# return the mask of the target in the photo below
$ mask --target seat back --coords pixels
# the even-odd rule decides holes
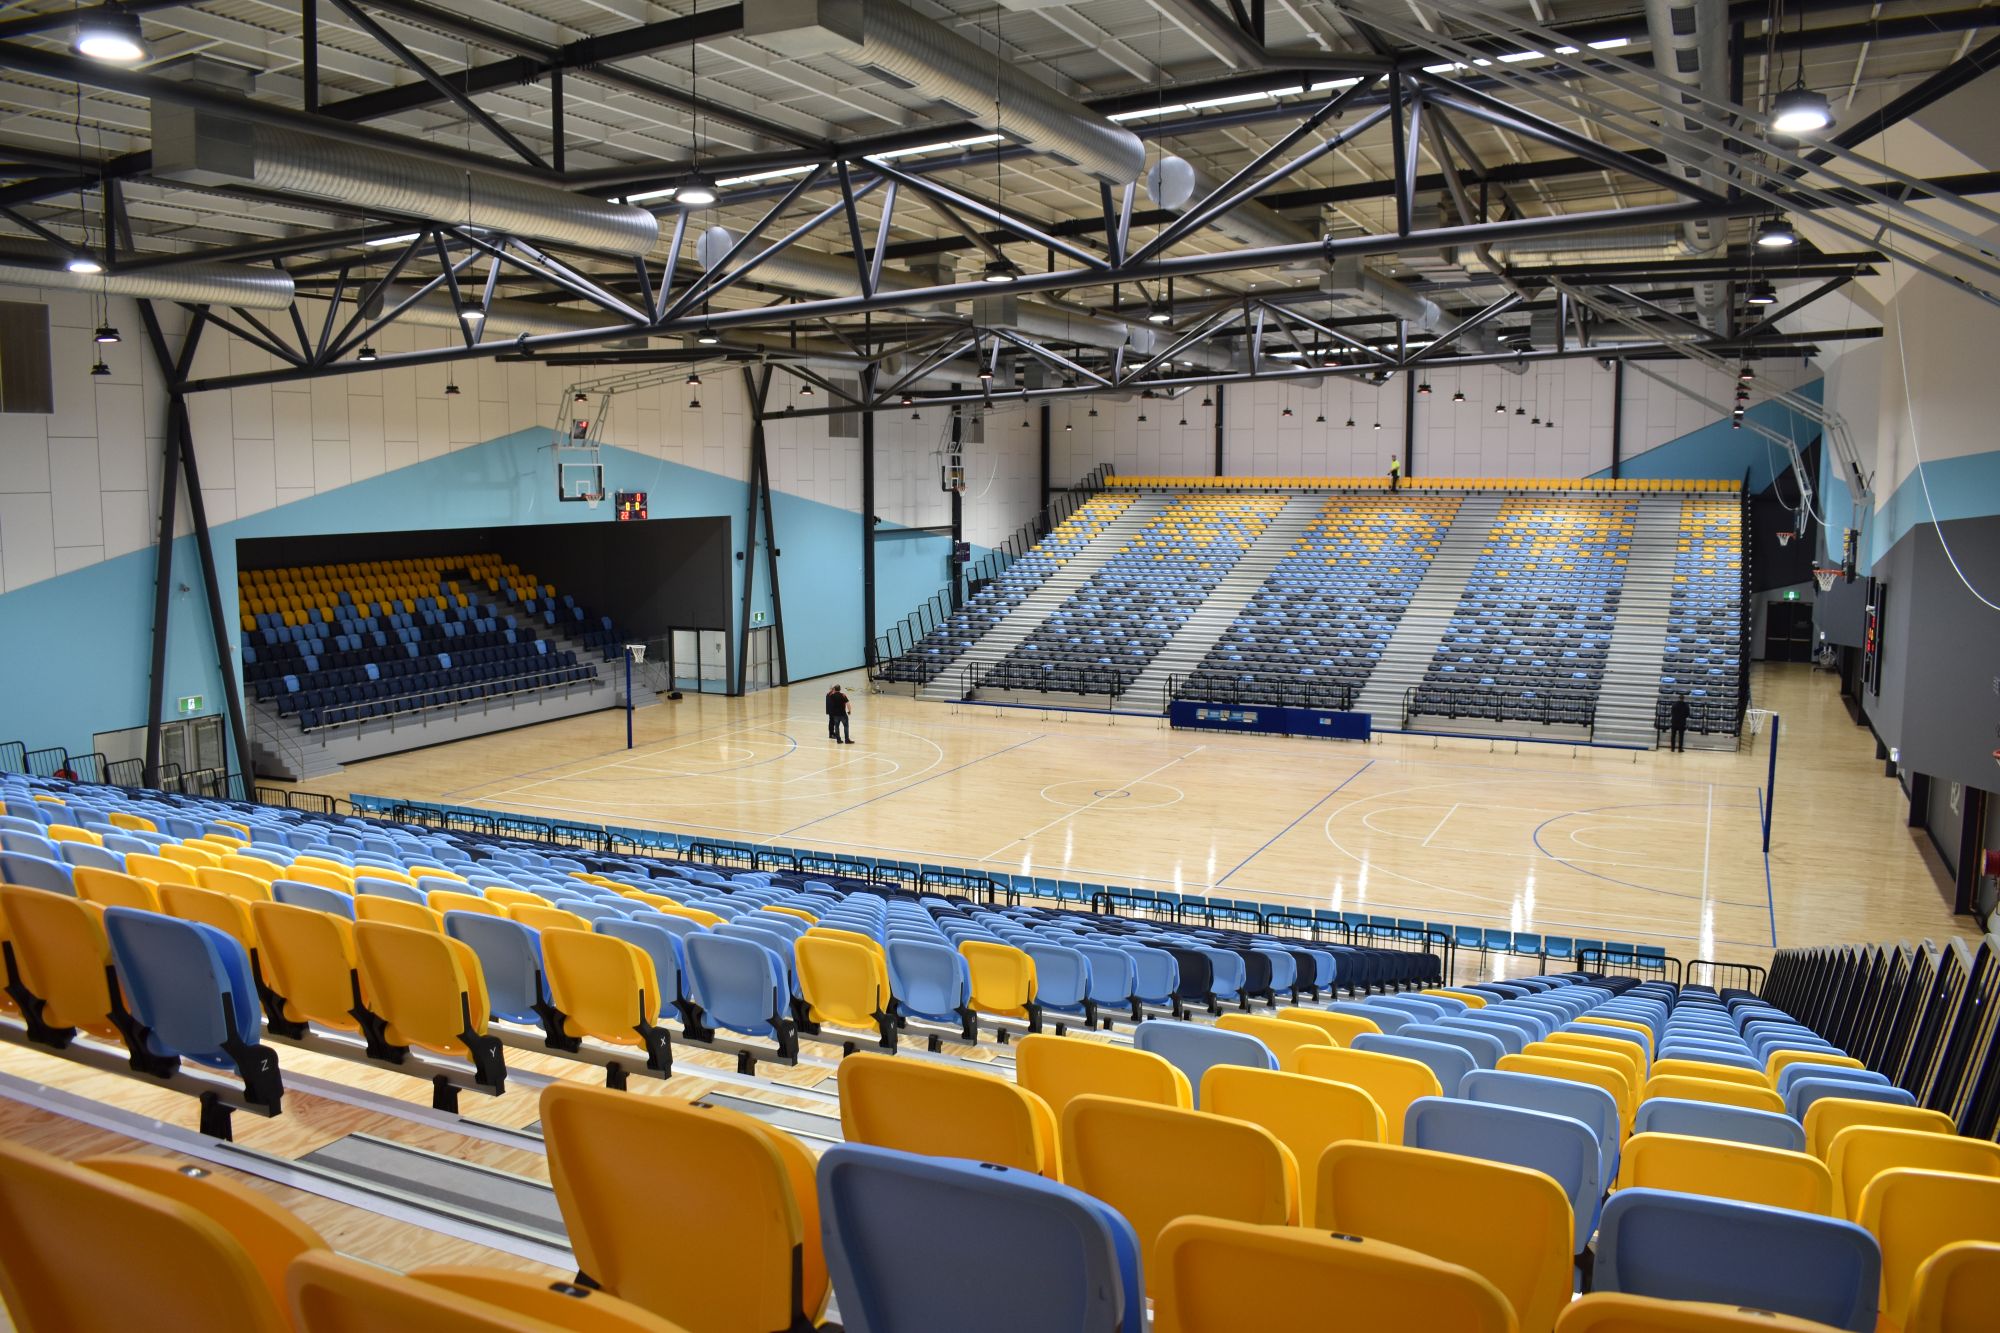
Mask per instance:
[[[1318,1165],[1317,1228],[1396,1243],[1481,1274],[1506,1296],[1523,1329],[1548,1328],[1572,1294],[1572,1244],[1576,1226],[1564,1189],[1541,1171],[1404,1146],[1346,1141],[1329,1146]],[[1478,1208],[1437,1207],[1441,1199],[1478,1199]]]
[[[1859,1226],[1832,1218],[1681,1192],[1638,1188],[1617,1190],[1606,1204],[1600,1221],[1594,1282],[1595,1290],[1744,1306],[1796,1316],[1859,1332],[1874,1329],[1883,1256],[1873,1239]]]
[[[1366,1091],[1380,1107],[1385,1118],[1384,1143],[1401,1144],[1408,1107],[1419,1098],[1444,1095],[1442,1085],[1429,1065],[1398,1055],[1352,1049],[1315,1048],[1300,1052],[1298,1073],[1349,1084]]]
[[[1199,1091],[1203,1075],[1213,1065],[1228,1064],[1271,1070],[1279,1068],[1274,1053],[1256,1036],[1204,1025],[1166,1020],[1146,1020],[1134,1032],[1134,1047],[1160,1056],[1180,1070],[1195,1093],[1195,1105],[1200,1106]]]
[[[1299,1220],[1296,1162],[1280,1141],[1261,1126],[1195,1111],[1085,1094],[1071,1099],[1060,1120],[1060,1153],[1065,1181],[1106,1203],[1131,1223],[1138,1237],[1144,1268],[1152,1273],[1152,1249],[1163,1228],[1177,1217],[1194,1214],[1272,1225],[1295,1225]]]
[[[1354,1051],[1378,1053],[1413,1060],[1428,1067],[1437,1079],[1446,1096],[1456,1096],[1462,1078],[1478,1067],[1471,1054],[1458,1046],[1399,1034],[1362,1034],[1351,1044]]]
[[[358,1031],[359,1024],[352,1012],[356,1008],[354,926],[345,916],[281,902],[253,904],[250,908],[260,941],[259,960],[267,985],[284,999],[285,1013],[277,1016],[288,1022],[313,1022],[344,1032]]]
[[[625,941],[644,950],[651,959],[659,992],[660,1012],[664,1014],[678,1001],[688,997],[684,976],[684,958],[674,933],[660,924],[661,918],[644,919],[611,917],[594,924],[595,932]]]
[[[1499,1037],[1487,1033],[1468,1030],[1462,1027],[1448,1027],[1442,1021],[1434,1024],[1412,1024],[1397,1034],[1403,1037],[1454,1046],[1464,1051],[1471,1059],[1475,1068],[1494,1069],[1502,1055],[1508,1053],[1508,1048]]]
[[[1595,1025],[1595,1031],[1583,1030],[1589,1025],[1579,1024],[1551,1033],[1545,1044],[1557,1047],[1578,1047],[1621,1058],[1635,1086],[1642,1085],[1651,1072],[1658,1072],[1653,1067],[1651,1054],[1641,1035],[1625,1028]],[[1544,1050],[1527,1053],[1547,1054]]]
[[[78,1029],[115,1042],[120,1035],[110,1016],[117,1002],[112,993],[112,957],[98,910],[77,899],[26,887],[0,884],[0,919],[6,923],[7,943],[22,985],[43,1003],[39,1019],[53,1029]]]
[[[150,884],[135,876],[114,871],[79,866],[73,868],[73,883],[78,897],[101,906],[124,906],[150,911],[161,911],[157,890]]]
[[[1804,1153],[1807,1139],[1800,1124],[1787,1115],[1720,1104],[1671,1098],[1651,1098],[1638,1105],[1634,1125],[1635,1133],[1665,1133],[1736,1142]]]
[[[446,935],[467,945],[478,958],[492,1016],[509,1022],[539,1026],[542,1020],[536,1007],[547,999],[539,939],[527,927],[503,917],[464,911],[449,911],[443,916]]]
[[[1477,1070],[1462,1080],[1459,1094],[1462,1099],[1572,1117],[1590,1128],[1598,1141],[1600,1153],[1600,1182],[1614,1181],[1624,1136],[1616,1099],[1604,1089],[1572,1081],[1524,1073],[1495,1070]]]
[[[840,1064],[840,1112],[843,1135],[848,1141],[923,1155],[974,1159],[1057,1178],[1057,1124],[1047,1104],[1032,1092],[1001,1078],[970,1070],[860,1051]]]
[[[1034,963],[1036,978],[1036,1001],[1042,1005],[1067,1012],[1080,1012],[1090,997],[1090,965],[1081,953],[1075,949],[1049,943],[1024,941],[1020,947]]]
[[[369,894],[357,894],[352,901],[357,922],[387,924],[443,935],[443,916],[426,905],[383,895]]]
[[[468,1055],[465,1034],[485,1035],[490,1010],[476,956],[468,946],[437,931],[363,919],[354,926],[356,956],[361,985],[369,1005],[387,1023],[386,1039],[395,1045],[416,1046],[453,1055]]]
[[[684,939],[691,988],[709,1019],[732,1030],[758,1035],[773,1035],[789,1006],[788,989],[780,960],[769,948],[755,941],[707,932]]]
[[[158,891],[162,911],[183,920],[203,923],[230,935],[247,951],[258,947],[249,902],[218,891],[176,884],[163,884]]]
[[[1585,1083],[1602,1089],[1613,1097],[1619,1107],[1621,1140],[1629,1131],[1637,1102],[1629,1080],[1621,1072],[1604,1066],[1569,1060],[1510,1053],[1499,1062],[1498,1070]]]
[[[1581,1297],[1565,1309],[1555,1325],[1555,1333],[1825,1333],[1826,1325],[1764,1310],[1706,1302],[1666,1300],[1601,1291]]]
[[[1349,1046],[1355,1037],[1363,1033],[1382,1033],[1385,1026],[1372,1018],[1357,1014],[1316,1008],[1280,1007],[1276,1012],[1277,1017],[1287,1021],[1309,1024],[1321,1030],[1332,1039],[1331,1045]]]
[[[248,1255],[223,1227],[185,1203],[8,1141],[0,1141],[0,1293],[16,1327],[27,1333],[54,1333],[59,1330],[169,1328],[231,1329],[233,1333],[287,1333],[289,1325]],[[118,1256],[115,1279],[99,1265],[78,1260],[90,1254]]]
[[[71,867],[66,863],[48,856],[39,856],[28,853],[7,851],[0,853],[0,882],[39,889],[65,895],[75,895]]]
[[[944,943],[891,938],[885,947],[892,988],[899,1010],[940,1021],[958,1021],[956,1011],[969,1003],[969,971],[963,956]]]
[[[1226,1012],[1216,1020],[1215,1026],[1223,1030],[1243,1033],[1255,1037],[1265,1045],[1278,1060],[1279,1069],[1295,1069],[1297,1051],[1306,1047],[1332,1045],[1326,1032],[1317,1026],[1264,1015]]]
[[[234,896],[247,902],[268,901],[273,897],[267,880],[218,866],[204,866],[196,868],[196,878],[200,887]]]
[[[1958,1133],[1955,1122],[1943,1112],[1911,1106],[1848,1098],[1828,1097],[1816,1099],[1803,1118],[1808,1152],[1825,1160],[1829,1153],[1832,1141],[1840,1131],[1854,1125],[1876,1125],[1950,1135]]]
[[[1130,1224],[1109,1207],[1080,1191],[1020,1170],[980,1163],[913,1156],[849,1143],[830,1149],[818,1163],[818,1197],[826,1234],[826,1257],[844,1326],[856,1333],[923,1333],[943,1329],[996,1333],[1017,1329],[1073,1330],[1077,1333],[1143,1333],[1146,1321],[1136,1236]],[[911,1226],[912,1218],[948,1218],[949,1227]],[[965,1265],[968,1252],[994,1261]]]
[[[639,946],[607,934],[556,929],[541,936],[541,947],[551,1001],[563,1015],[564,1035],[645,1049],[663,1005],[651,956]]]
[[[964,939],[957,948],[969,968],[971,1005],[977,1011],[1000,1016],[1025,1017],[1037,994],[1037,974],[1035,962],[1024,950],[1008,945],[978,939]]]
[[[1459,1333],[1513,1333],[1520,1327],[1505,1296],[1487,1278],[1412,1249],[1369,1238],[1190,1216],[1168,1224],[1155,1247],[1153,1285],[1158,1295],[1153,1333],[1232,1333],[1247,1329],[1301,1329],[1339,1326],[1379,1333],[1430,1333],[1443,1328]]]
[[[1687,1135],[1654,1132],[1635,1134],[1625,1142],[1618,1187],[1672,1190],[1825,1215],[1834,1215],[1832,1180],[1825,1164],[1805,1153]]]
[[[130,1013],[146,1029],[146,1041],[153,1055],[186,1057],[230,1069],[261,1040],[262,1012],[252,978],[248,955],[234,938],[212,926],[129,908],[106,908],[103,922]],[[266,1051],[262,1058],[274,1067],[276,1061]]]
[[[677,1333],[679,1327],[609,1295],[565,1282],[551,1283],[509,1270],[470,1268],[421,1269],[404,1276],[336,1253],[311,1253],[297,1261],[289,1276],[289,1305],[299,1333],[371,1333],[386,1329],[419,1329],[443,1333]]]
[[[1911,1107],[1915,1105],[1915,1096],[1904,1088],[1828,1078],[1804,1078],[1793,1082],[1781,1102],[1781,1108],[1803,1123],[1815,1101],[1831,1098],[1871,1101],[1898,1106]],[[1774,1092],[1769,1095],[1774,1098],[1778,1095]]]
[[[1677,1056],[1664,1056],[1652,1066],[1655,1075],[1676,1075],[1739,1084],[1753,1088],[1770,1089],[1771,1083],[1759,1070]]]
[[[1094,1094],[1181,1108],[1193,1106],[1192,1087],[1184,1074],[1164,1057],[1140,1049],[1074,1037],[1031,1034],[1016,1042],[1016,1083],[1041,1098],[1058,1119],[1071,1099],[1079,1095]]]
[[[1859,1222],[1881,1246],[1881,1314],[1896,1328],[1906,1324],[1920,1267],[1946,1245],[1966,1241],[2000,1243],[2000,1179],[1910,1168],[1893,1168],[1877,1173],[1861,1193]]]
[[[1201,1097],[1203,1111],[1261,1125],[1286,1146],[1301,1166],[1299,1185],[1301,1218],[1313,1217],[1317,1186],[1316,1171],[1303,1164],[1315,1164],[1329,1144],[1348,1139],[1381,1143],[1387,1134],[1383,1112],[1370,1095],[1358,1087],[1299,1074],[1229,1065],[1214,1065],[1204,1073]]]
[[[355,918],[355,901],[352,895],[298,881],[280,879],[271,882],[272,898],[278,902],[336,914],[351,920]]]
[[[1868,1184],[1883,1171],[1901,1168],[1948,1172],[1975,1176],[2000,1177],[2000,1145],[1990,1140],[1879,1126],[1851,1126],[1835,1136],[1825,1160],[1831,1174],[1837,1214],[1859,1221],[1861,1198]]]
[[[818,1320],[829,1291],[812,1156],[796,1139],[739,1113],[665,1097],[641,1096],[558,1081],[541,1093],[541,1113],[552,1183],[580,1271],[604,1290],[699,1333],[774,1333]],[[690,1255],[688,1264],[661,1263],[662,1246]]]
[[[1581,1121],[1568,1116],[1482,1102],[1445,1098],[1423,1098],[1412,1104],[1407,1112],[1404,1141],[1407,1146],[1461,1155],[1540,1171],[1560,1184],[1570,1202],[1575,1227],[1573,1251],[1581,1255],[1593,1230],[1602,1189],[1600,1176],[1601,1158],[1596,1134]]]
[[[848,933],[813,930],[800,937],[794,946],[799,987],[815,1021],[853,1028],[877,1027],[889,1010],[891,993],[885,953],[877,946],[856,942],[864,937],[842,937]]]
[[[1904,1333],[1951,1333],[1955,1330],[1976,1328],[1992,1319],[1994,1310],[2000,1310],[2000,1243],[1969,1241],[1944,1246],[1920,1267]]]

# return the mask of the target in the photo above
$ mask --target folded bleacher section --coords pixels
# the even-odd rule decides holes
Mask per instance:
[[[1742,706],[1743,635],[1743,558],[1742,505],[1735,497],[1688,495],[1682,501],[1660,688],[1659,725],[1664,727],[1674,698],[1685,696],[1691,706],[1690,728],[1699,732],[1736,730]]]
[[[1327,500],[1318,519],[1277,566],[1179,692],[1185,698],[1271,706],[1348,707],[1372,673],[1450,527],[1459,503],[1456,497],[1335,496]]]
[[[590,658],[609,660],[621,640],[609,617],[591,617],[575,600],[490,554],[240,571],[238,575],[245,688],[307,733],[378,718],[391,718],[481,700],[567,687],[598,679]],[[572,648],[554,634],[572,634]]]
[[[1055,690],[1085,694],[1122,693],[1168,643],[1256,540],[1287,501],[1275,496],[1181,496],[1112,555],[1095,574],[982,679],[985,686],[1006,690]]]
[[[1638,500],[1622,496],[1543,498],[1516,496],[1502,501],[1500,515],[1421,685],[1416,687],[1411,711],[1437,716],[1588,726],[1594,715],[1638,512]]]
[[[988,586],[901,656],[884,665],[880,675],[886,680],[924,682],[934,679],[958,660],[979,638],[994,627],[1133,504],[1131,495],[1100,495],[1089,500],[992,580]]]

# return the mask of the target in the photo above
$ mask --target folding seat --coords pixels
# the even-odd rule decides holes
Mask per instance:
[[[1816,1101],[1833,1098],[1877,1102],[1895,1106],[1911,1107],[1915,1105],[1915,1097],[1904,1088],[1825,1078],[1805,1078],[1792,1083],[1782,1103],[1784,1111],[1803,1123]]]
[[[613,936],[570,930],[555,930],[541,937],[540,943],[551,1009],[547,1021],[549,1045],[573,1051],[584,1036],[611,1045],[639,1048],[645,1055],[645,1067],[666,1078],[671,1072],[670,1038],[657,1022],[663,1003],[650,954],[639,946]],[[607,1086],[623,1088],[626,1073],[620,1064],[607,1064]],[[495,929],[526,930],[515,922],[495,922]]]
[[[0,1292],[16,1327],[28,1333],[101,1328],[227,1328],[239,1333],[287,1333],[291,1326],[244,1249],[221,1225],[182,1201],[12,1143],[0,1142]],[[76,1262],[78,1254],[116,1254],[118,1270],[114,1281],[97,1265]]]
[[[45,1045],[64,1046],[77,1029],[104,1040],[116,1042],[123,1036],[120,1024],[126,1016],[122,996],[115,990],[110,949],[97,910],[74,898],[20,886],[0,885],[0,921],[5,921],[4,947],[8,961],[10,998],[18,1002],[30,1039]]]
[[[1443,1095],[1442,1085],[1431,1068],[1422,1062],[1397,1055],[1351,1049],[1314,1048],[1300,1052],[1297,1072],[1308,1076],[1350,1084],[1368,1093],[1377,1103],[1385,1118],[1384,1143],[1400,1144],[1408,1106],[1421,1097]]]
[[[1478,1067],[1471,1054],[1455,1045],[1414,1038],[1405,1035],[1361,1034],[1351,1045],[1352,1051],[1376,1053],[1416,1061],[1430,1068],[1446,1096],[1456,1096],[1459,1085],[1464,1076]]]
[[[1674,1190],[1817,1214],[1834,1215],[1832,1180],[1824,1164],[1808,1154],[1724,1140],[1657,1132],[1632,1135],[1626,1142],[1617,1186]]]
[[[638,1096],[558,1081],[542,1090],[541,1111],[551,1179],[582,1279],[696,1333],[760,1333],[813,1327],[826,1306],[830,1288],[822,1240],[814,1159],[798,1140],[742,1114],[665,1097]],[[691,1256],[689,1263],[661,1263],[662,1250]]]
[[[392,1047],[417,1047],[471,1061],[479,1085],[496,1093],[504,1087],[506,1072],[501,1044],[487,1031],[490,1008],[477,955],[464,942],[447,937],[440,926],[428,929],[392,924],[363,916],[352,926],[360,991],[369,1010],[383,1021],[382,1040]],[[358,909],[372,900],[357,899]]]
[[[127,907],[111,907],[104,910],[104,927],[132,1025],[125,1034],[136,1067],[161,1075],[170,1072],[177,1057],[238,1074],[244,1081],[246,1100],[276,1113],[283,1095],[275,1053],[260,1044],[263,1017],[248,954],[231,936],[213,927]],[[210,1129],[206,1106],[203,1128]]]
[[[1204,1074],[1201,1093],[1203,1111],[1260,1125],[1286,1145],[1298,1163],[1315,1163],[1328,1145],[1347,1138],[1380,1143],[1387,1134],[1382,1108],[1364,1091],[1351,1085],[1296,1074],[1231,1065],[1214,1065]],[[1301,1217],[1309,1217],[1318,1184],[1312,1171],[1302,1168],[1300,1181]]]
[[[1802,1153],[1806,1151],[1806,1136],[1800,1124],[1787,1115],[1709,1102],[1667,1098],[1651,1098],[1640,1103],[1635,1114],[1634,1134],[1659,1133],[1700,1137]]]
[[[282,903],[335,913],[352,920],[355,913],[353,896],[339,891],[286,879],[279,879],[271,882],[270,886],[273,900]]]
[[[1840,1053],[1829,1046],[1822,1050],[1788,1048],[1772,1051],[1763,1066],[1773,1086],[1786,1068],[1799,1063],[1816,1064],[1853,1069],[1866,1068],[1861,1061]]]
[[[75,892],[70,866],[65,862],[47,857],[9,851],[0,853],[0,883],[29,887],[73,897]]]
[[[126,906],[148,911],[160,911],[158,892],[146,880],[114,871],[79,866],[73,868],[73,881],[77,896],[85,901],[104,906]]]
[[[459,1267],[418,1269],[405,1276],[337,1254],[317,1251],[300,1257],[290,1275],[289,1305],[300,1333],[357,1333],[386,1328],[421,1328],[446,1333],[682,1333],[680,1327],[606,1294],[565,1282],[550,1283],[512,1270]]]
[[[1584,1023],[1579,1019],[1550,1034],[1548,1041],[1560,1045],[1581,1046],[1626,1057],[1635,1083],[1642,1083],[1652,1070],[1654,1052],[1647,1034],[1626,1027]]]
[[[1037,991],[1037,970],[1033,959],[1023,951],[1010,946],[986,940],[966,939],[958,943],[958,951],[966,961],[970,996],[969,1007],[977,1012],[1003,1017],[1024,1018],[1032,1031],[1040,1031],[1039,1006],[1035,998]]]
[[[1873,1070],[1848,1068],[1839,1066],[1807,1064],[1791,1064],[1780,1072],[1773,1081],[1767,1084],[1760,1080],[1758,1086],[1774,1087],[1780,1098],[1785,1097],[1793,1086],[1807,1078],[1888,1087],[1891,1083],[1886,1076]]]
[[[546,1029],[556,1021],[550,1005],[540,940],[532,930],[504,917],[483,913],[453,911],[444,913],[444,934],[467,945],[477,955],[492,1017],[505,1021]]]
[[[1642,1188],[1617,1190],[1603,1208],[1597,1243],[1593,1289],[1680,1301],[1702,1301],[1775,1312],[1859,1332],[1876,1328],[1878,1291],[1883,1279],[1883,1253],[1866,1230],[1843,1220],[1691,1194]]]
[[[1200,1106],[1199,1093],[1202,1078],[1209,1068],[1222,1063],[1276,1071],[1279,1062],[1268,1046],[1258,1037],[1215,1027],[1164,1020],[1146,1020],[1134,1032],[1134,1046],[1141,1051],[1159,1055],[1180,1071],[1195,1091],[1195,1106]]]
[[[689,936],[684,940],[690,989],[706,1021],[740,1033],[771,1038],[778,1045],[778,1055],[787,1061],[797,1059],[797,1033],[790,1011],[790,992],[782,962],[775,952],[754,940],[722,936],[711,931]]]
[[[1601,1088],[1613,1097],[1619,1108],[1621,1135],[1629,1131],[1637,1100],[1629,1080],[1622,1071],[1600,1064],[1522,1054],[1510,1054],[1499,1061],[1498,1071],[1526,1074],[1585,1083]]]
[[[1145,1260],[1162,1230],[1174,1218],[1192,1214],[1270,1225],[1298,1224],[1298,1168],[1288,1148],[1259,1125],[1193,1111],[1085,1094],[1070,1100],[1059,1122],[1064,1181],[1105,1202],[1133,1224]]]
[[[1896,1168],[2000,1178],[2000,1145],[1991,1141],[1909,1129],[1856,1124],[1833,1136],[1825,1161],[1832,1177],[1837,1214],[1859,1220],[1865,1188],[1882,1172]]]
[[[1328,1146],[1318,1165],[1317,1228],[1398,1244],[1483,1275],[1508,1299],[1523,1329],[1548,1328],[1572,1296],[1573,1214],[1563,1187],[1541,1171],[1408,1147],[1348,1140]],[[1478,1208],[1438,1208],[1439,1199],[1478,1199]]]
[[[1260,1040],[1277,1058],[1281,1069],[1294,1069],[1297,1051],[1305,1047],[1328,1047],[1334,1045],[1323,1028],[1310,1024],[1292,1021],[1279,1017],[1226,1012],[1217,1019],[1215,1026],[1222,1030],[1247,1034]]]
[[[883,1048],[893,1050],[898,1042],[885,951],[867,937],[835,929],[815,928],[799,938],[794,946],[800,993],[808,1008],[808,1018],[815,1023],[866,1031],[874,1029]]]
[[[1397,1035],[1403,1038],[1453,1046],[1466,1053],[1475,1068],[1491,1069],[1496,1067],[1501,1056],[1508,1053],[1508,1048],[1502,1038],[1493,1034],[1444,1025],[1445,1019],[1437,1023],[1408,1025]]]
[[[439,933],[443,930],[442,915],[426,906],[383,895],[361,894],[352,899],[355,917],[358,922],[377,922]]]
[[[1881,1314],[1888,1328],[1905,1328],[1923,1264],[1946,1246],[1962,1242],[2000,1243],[2000,1180],[1987,1176],[1897,1166],[1877,1173],[1861,1192],[1858,1222],[1881,1246]]]
[[[860,1051],[842,1061],[840,1109],[843,1134],[848,1141],[929,1156],[970,1158],[1057,1179],[1057,1122],[1048,1105],[1031,1091],[986,1073]]]
[[[1140,1333],[1146,1323],[1136,1240],[1129,1224],[1104,1205],[1077,1191],[1018,1172],[967,1163],[912,1158],[867,1147],[845,1146],[832,1149],[820,1163],[820,1196],[828,1234],[828,1258],[845,1325],[859,1333],[899,1333],[946,1327],[980,1333],[1031,1327],[1109,1333]],[[1009,1263],[953,1272],[968,1243],[977,1251],[1009,1255]],[[910,1232],[904,1224],[910,1215],[952,1216],[952,1229]],[[1013,1280],[1022,1270],[1064,1276],[1030,1283]]]
[[[941,942],[898,937],[892,925],[886,951],[895,1011],[899,1016],[919,1018],[933,1022],[959,1025],[967,1041],[975,1039],[974,1016],[971,1007],[969,967],[963,955]]]
[[[1980,1327],[2000,1305],[2000,1244],[1972,1241],[1945,1245],[1922,1264],[1918,1270],[1904,1333],[1950,1333],[1954,1330]]]

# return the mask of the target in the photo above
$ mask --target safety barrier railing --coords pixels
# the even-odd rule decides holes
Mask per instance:
[[[1596,707],[1595,699],[1524,697],[1511,691],[1482,686],[1445,686],[1422,684],[1405,688],[1403,718],[1405,726],[1417,716],[1502,722],[1522,722],[1544,726],[1581,726],[1589,738],[1594,738]]]
[[[1356,694],[1354,687],[1346,683],[1310,684],[1302,681],[1273,683],[1246,683],[1224,672],[1198,670],[1185,676],[1170,676],[1163,690],[1162,712],[1175,700],[1209,703],[1227,707],[1286,707],[1351,712]]]
[[[1718,991],[1739,990],[1760,993],[1768,978],[1768,969],[1752,964],[1727,962],[1700,958],[1686,960],[1683,973],[1684,983],[1692,985],[1706,985]]]
[[[1126,693],[1128,685],[1120,673],[1100,668],[1080,667],[1058,667],[1052,670],[1028,664],[1002,662],[961,668],[961,698],[970,699],[980,689],[1046,694],[1055,693],[1077,696],[1087,705],[1101,695],[1108,710]]]
[[[1575,951],[1578,970],[1603,976],[1626,976],[1680,983],[1684,972],[1684,961],[1666,954],[1664,950],[1638,945],[1631,952],[1600,947],[1585,947]]]
[[[1688,732],[1704,735],[1740,734],[1743,716],[1743,708],[1736,701],[1707,699],[1689,699]],[[1665,735],[1671,728],[1672,700],[1663,699],[1656,702],[1655,730],[1658,735]]]

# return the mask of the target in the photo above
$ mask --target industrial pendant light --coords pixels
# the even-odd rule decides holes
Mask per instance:
[[[1504,403],[1495,403],[1494,412],[1497,415],[1504,415],[1505,413]]]
[[[901,397],[900,401],[902,406],[913,406],[915,401],[913,395],[906,392]]]
[[[996,256],[985,265],[982,275],[982,281],[989,283],[1009,283],[1014,281],[1019,273],[1018,267],[1010,260],[1003,256]]]
[[[1293,410],[1288,406],[1284,406],[1281,412],[1281,416],[1285,418],[1289,418],[1293,416]]]
[[[702,383],[698,372],[690,374],[687,378],[686,382],[689,387],[698,389]]]
[[[1432,391],[1431,386],[1426,382],[1420,382],[1417,387],[1416,391],[1418,395],[1427,397],[1431,395]]]
[[[1205,393],[1203,399],[1199,405],[1203,408],[1211,408],[1214,406],[1212,398],[1209,394]]]
[[[443,392],[447,396],[459,396],[461,392],[454,379],[449,378]]]
[[[811,397],[815,396],[815,391],[810,383],[804,383],[800,389],[800,396],[805,397]]]
[[[1326,419],[1323,412],[1316,416],[1315,420],[1315,424],[1326,424]]]
[[[1755,234],[1755,243],[1759,248],[1768,249],[1788,248],[1797,244],[1796,230],[1782,217],[1772,217],[1760,222]]]
[[[1147,414],[1142,409],[1137,418],[1138,423],[1145,423],[1149,420]]]
[[[371,363],[377,360],[377,351],[370,345],[364,344],[357,353],[357,359],[362,362]]]
[[[101,345],[108,345],[120,343],[120,335],[117,329],[107,323],[99,326],[94,333],[94,342]]]
[[[1808,88],[1801,83],[1780,93],[1773,99],[1771,128],[1779,133],[1793,136],[1816,133],[1831,126],[1834,119],[1829,101],[1824,95]]]
[[[1745,299],[1747,304],[1761,306],[1775,304],[1777,300],[1776,292],[1768,281],[1759,280],[1750,284],[1746,291]]]
[[[100,358],[94,365],[90,372],[92,376],[108,376],[111,372],[107,364]]]
[[[719,342],[719,338],[712,328],[706,324],[697,332],[696,341],[699,345],[712,346]]]
[[[1346,429],[1353,429],[1355,426],[1355,420],[1349,415],[1344,424]]]
[[[1466,400],[1466,396],[1462,390],[1453,392],[1452,401],[1455,404],[1463,404]]]
[[[1754,382],[1755,376],[1754,368],[1747,363],[1740,367],[1737,378],[1742,383]]]
[[[80,17],[72,43],[72,50],[78,55],[111,64],[134,64],[148,57],[138,17],[108,4],[100,12]]]
[[[65,267],[68,272],[81,275],[94,275],[103,272],[102,266],[98,261],[87,254],[75,254],[66,261]]]

